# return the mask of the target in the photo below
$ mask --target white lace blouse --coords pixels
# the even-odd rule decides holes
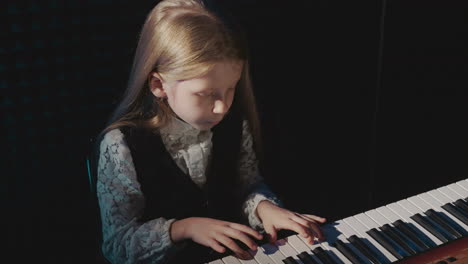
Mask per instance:
[[[97,193],[102,221],[103,239],[102,250],[107,259],[114,263],[161,263],[167,254],[176,252],[181,248],[180,244],[174,244],[170,237],[169,229],[174,219],[157,218],[144,223],[136,222],[143,209],[145,199],[138,182],[130,151],[122,133],[119,129],[113,129],[106,134],[100,144],[100,154],[98,163],[97,186]],[[206,181],[206,168],[209,163],[212,146],[212,131],[201,131],[178,119],[174,118],[168,127],[161,128],[160,132],[164,145],[178,166],[198,185],[202,187]],[[263,181],[263,179],[259,173],[251,135],[247,122],[244,120],[243,127],[240,169],[243,189],[252,191],[242,206],[245,222],[258,231],[263,232],[263,226],[256,213],[256,207],[261,200],[268,200],[282,207],[282,204]]]

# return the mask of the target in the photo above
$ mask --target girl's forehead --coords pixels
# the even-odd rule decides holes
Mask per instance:
[[[235,79],[239,79],[242,72],[243,63],[236,61],[221,61],[223,62],[218,62],[214,64],[212,68],[203,76],[201,77],[208,77],[221,78],[225,79],[230,77]]]

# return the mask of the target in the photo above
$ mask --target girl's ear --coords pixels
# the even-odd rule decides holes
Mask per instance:
[[[149,80],[149,87],[151,91],[155,96],[159,98],[163,98],[167,97],[166,92],[163,87],[163,82],[161,77],[158,73],[154,72],[153,71],[150,75]]]

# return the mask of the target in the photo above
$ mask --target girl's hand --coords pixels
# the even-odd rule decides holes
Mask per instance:
[[[262,240],[262,234],[247,226],[235,223],[208,218],[196,217],[192,217],[176,221],[172,224],[171,231],[171,236],[174,241],[179,241],[185,239],[191,239],[195,242],[205,246],[210,247],[214,250],[220,253],[224,253],[227,247],[235,253],[240,259],[247,259],[251,258],[250,254],[242,249],[232,238],[236,239],[242,242],[253,250],[257,250],[257,245],[250,236],[254,237],[258,240]]]
[[[318,216],[306,214],[299,214],[277,206],[269,201],[261,201],[257,207],[257,213],[264,226],[265,231],[270,237],[270,242],[272,243],[276,241],[277,237],[277,231],[280,230],[285,229],[294,231],[306,239],[309,244],[314,244],[314,239],[315,237],[323,241],[325,238],[321,230],[319,225],[325,222],[327,219]]]

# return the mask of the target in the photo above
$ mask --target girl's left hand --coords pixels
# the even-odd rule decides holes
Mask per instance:
[[[314,244],[314,239],[315,237],[322,241],[325,239],[325,238],[320,228],[320,224],[326,223],[326,219],[318,216],[307,214],[299,214],[277,206],[270,202],[265,200],[260,202],[257,207],[257,213],[264,226],[265,231],[269,235],[271,244],[277,240],[277,231],[284,229],[291,230],[297,233],[304,238],[310,245]]]

